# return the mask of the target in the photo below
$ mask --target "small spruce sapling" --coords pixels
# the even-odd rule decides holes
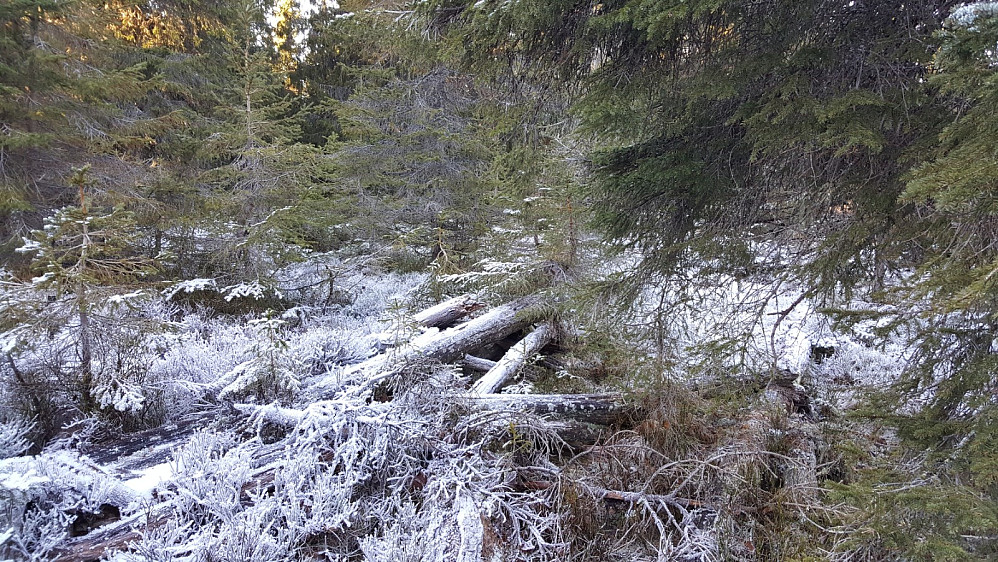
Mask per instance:
[[[69,182],[77,191],[79,206],[62,208],[46,219],[43,229],[33,231],[18,251],[22,253],[33,253],[32,268],[39,275],[30,281],[39,294],[46,294],[52,302],[45,304],[45,312],[28,321],[34,328],[52,332],[68,326],[72,333],[76,359],[69,367],[75,374],[75,384],[81,410],[87,413],[96,413],[102,406],[95,393],[104,367],[99,356],[95,356],[95,348],[103,327],[114,326],[120,319],[112,310],[114,304],[141,296],[142,292],[135,288],[146,283],[148,276],[156,271],[155,261],[137,251],[140,234],[132,214],[119,206],[109,211],[91,207],[89,165],[74,170]]]
[[[250,321],[250,325],[258,331],[259,342],[253,348],[254,357],[238,365],[224,378],[233,380],[218,395],[222,399],[254,395],[260,402],[274,398],[284,398],[292,396],[301,388],[298,373],[304,368],[289,352],[288,342],[283,338],[283,328],[285,324],[272,310],[268,310],[263,318]]]

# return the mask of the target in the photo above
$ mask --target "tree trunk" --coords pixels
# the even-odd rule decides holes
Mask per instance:
[[[79,324],[80,375],[81,395],[81,409],[86,413],[90,413],[96,410],[96,403],[93,396],[94,385],[92,367],[92,336],[85,283],[82,279],[78,279],[76,285],[76,302]],[[82,223],[82,233],[80,255],[77,265],[77,275],[82,275],[88,270],[89,248],[90,242],[89,233],[88,212],[85,194],[85,168],[78,172],[78,186],[80,206],[84,216]]]
[[[471,393],[480,395],[495,393],[505,382],[525,365],[528,359],[550,342],[554,335],[554,329],[546,324],[539,327],[509,349],[495,366],[479,379],[471,389]]]

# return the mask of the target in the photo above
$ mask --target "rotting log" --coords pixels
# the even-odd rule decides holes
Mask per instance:
[[[640,410],[621,395],[611,394],[504,394],[468,395],[464,396],[473,408],[501,412],[519,412],[583,423],[607,426],[630,425],[642,417]],[[265,422],[286,427],[297,425],[314,415],[321,418],[326,407],[337,402],[331,401],[318,401],[303,409],[288,408],[276,405],[234,404],[235,408],[259,422]],[[377,419],[370,417],[371,424]]]
[[[504,383],[524,366],[529,358],[538,352],[553,339],[554,330],[549,324],[543,324],[512,346],[494,366],[474,384],[471,390],[471,395],[481,395],[495,393]]]
[[[367,381],[366,386],[372,388],[383,380],[413,365],[426,362],[448,363],[456,361],[469,352],[506,337],[529,326],[542,306],[543,300],[540,296],[527,296],[497,307],[462,324],[440,331],[431,329],[404,345],[349,367],[344,371],[327,375],[314,384],[313,388],[319,399],[332,397],[341,387],[341,380],[361,378]]]
[[[427,327],[443,328],[451,325],[462,318],[486,306],[474,295],[466,294],[442,302],[418,313],[413,316],[413,320],[418,324]]]
[[[68,541],[67,545],[59,550],[50,562],[96,562],[115,550],[127,550],[129,544],[141,540],[143,534],[154,530],[164,525],[174,516],[172,502],[166,502],[156,505],[144,512],[96,529],[87,535]]]
[[[620,394],[608,393],[604,394],[496,394],[470,395],[466,397],[473,406],[484,409],[498,411],[516,411],[527,412],[537,415],[573,420],[579,422],[606,426],[631,425],[643,416],[637,406]]]
[[[491,360],[478,357],[468,354],[466,354],[461,363],[470,370],[482,372],[487,372],[496,366],[497,362]]]

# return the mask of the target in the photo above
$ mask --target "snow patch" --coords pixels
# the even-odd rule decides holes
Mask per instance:
[[[172,477],[174,473],[170,462],[160,464],[137,471],[133,471],[133,474],[139,474],[136,477],[122,481],[124,485],[138,493],[146,496],[150,496],[153,490],[163,483],[167,481]]]
[[[39,484],[50,482],[50,478],[44,476],[38,475],[34,469],[30,469],[26,472],[22,473],[12,473],[0,474],[0,487],[9,490],[26,491]],[[0,463],[0,470],[3,470],[3,465]]]

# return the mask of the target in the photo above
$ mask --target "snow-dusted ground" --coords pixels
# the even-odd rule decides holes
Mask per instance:
[[[698,279],[696,285],[668,283],[661,286],[646,286],[634,304],[633,315],[625,328],[646,351],[649,361],[665,358],[672,367],[671,376],[677,380],[694,382],[701,377],[716,377],[719,370],[735,373],[780,371],[793,374],[819,386],[834,384],[856,389],[881,387],[896,380],[910,359],[910,334],[894,331],[884,335],[884,329],[897,319],[900,311],[854,298],[848,302],[837,302],[835,307],[803,294],[798,284],[777,278],[762,277],[738,279],[716,275],[711,278]],[[836,315],[836,310],[865,311],[864,319],[845,321]]]
[[[204,428],[148,435],[148,442],[101,452],[68,438],[35,456],[18,456],[24,449],[15,444],[23,428],[0,425],[0,451],[10,458],[0,462],[0,554],[15,559],[45,559],[73,542],[65,535],[72,515],[115,506],[125,525],[143,532],[130,551],[111,555],[112,560],[337,560],[562,560],[570,549],[566,499],[600,479],[580,466],[570,469],[551,464],[561,451],[555,430],[523,414],[472,411],[465,398],[459,374],[452,366],[426,365],[389,380],[392,401],[383,403],[363,380],[342,380],[326,389],[333,396],[309,408],[309,386],[402,341],[429,342],[439,331],[419,329],[411,321],[411,312],[429,303],[424,276],[385,274],[329,256],[318,256],[280,272],[274,286],[253,283],[234,289],[204,279],[181,283],[164,292],[165,299],[207,291],[244,298],[275,296],[291,300],[295,306],[283,314],[232,317],[156,303],[149,310],[170,328],[148,336],[143,345],[148,367],[144,380],[117,382],[135,396],[112,403],[125,412],[158,401],[171,423],[197,413],[207,402],[238,402],[251,418],[212,416]],[[697,307],[662,312],[659,304],[675,296],[670,289],[649,288],[639,301],[631,328],[651,362],[668,355],[675,379],[705,377],[704,361],[723,355],[722,368],[732,372],[774,369],[796,373],[811,387],[826,383],[847,388],[879,384],[895,376],[905,360],[901,338],[884,348],[871,347],[880,320],[867,320],[843,329],[793,287],[741,280],[697,295]],[[712,525],[690,523],[716,519],[709,508],[694,509],[679,522],[660,520],[650,504],[639,517],[674,537],[632,554],[637,559],[676,556],[707,561],[721,557]],[[530,264],[488,262],[480,273],[450,278],[456,284],[496,277],[502,283],[530,269]],[[550,488],[523,489],[524,469],[550,483]],[[25,364],[46,358],[46,351],[27,346],[17,359]],[[816,362],[815,348],[835,351]],[[272,425],[286,411],[286,428]]]

